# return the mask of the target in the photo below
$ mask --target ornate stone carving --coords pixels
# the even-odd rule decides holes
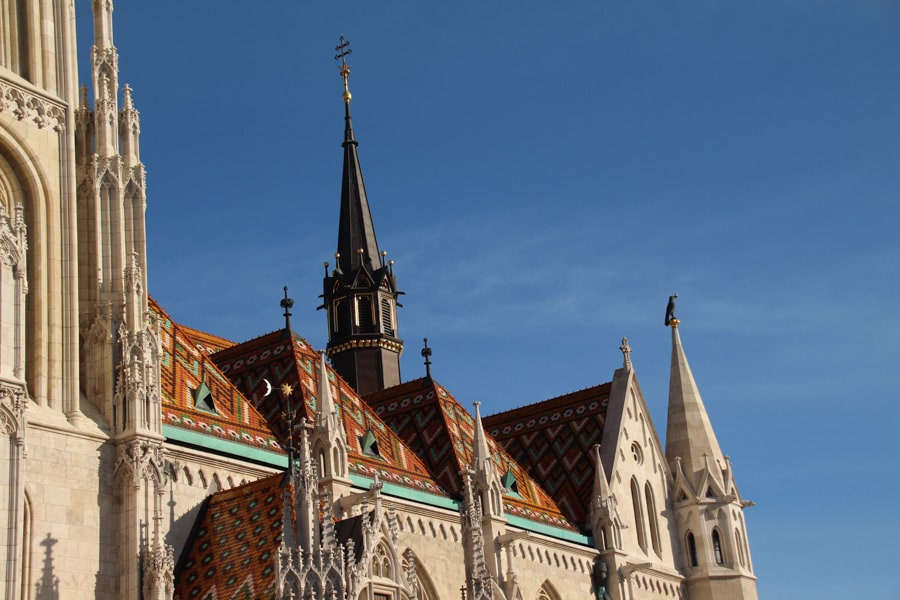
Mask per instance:
[[[161,486],[164,482],[164,450],[161,442],[138,439],[119,445],[118,450],[115,471],[118,475],[120,471],[123,477],[130,476],[132,482],[136,485],[140,485],[142,481],[154,481]]]
[[[14,435],[22,439],[25,431],[25,411],[26,393],[23,385],[5,382],[0,382],[0,432],[7,435]]]
[[[487,569],[486,562],[483,529],[482,531],[483,512],[480,498],[473,493],[473,481],[474,472],[468,469],[463,471],[464,479],[464,495],[465,501],[460,510],[464,537],[467,538],[466,550],[467,580],[467,600],[492,600],[494,582]]]
[[[157,543],[143,552],[142,561],[143,598],[147,600],[170,600],[174,593],[174,569],[175,563],[173,546]]]
[[[19,121],[26,121],[34,123],[39,128],[52,127],[54,131],[61,132],[65,129],[65,109],[63,105],[37,95],[32,92],[7,81],[0,81],[0,113],[8,112],[15,116]]]

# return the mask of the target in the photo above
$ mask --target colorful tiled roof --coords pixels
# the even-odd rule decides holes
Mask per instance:
[[[236,488],[216,493],[209,497],[197,519],[197,523],[179,562],[175,575],[175,596],[184,600],[217,598],[276,599],[276,562],[282,533],[284,504],[283,497],[284,474],[279,473]]]
[[[302,417],[314,419],[317,408],[319,355],[306,340],[294,333],[290,336],[286,330],[279,330],[232,347],[210,356],[225,375],[241,390],[269,421],[273,429],[286,439],[288,428],[283,414],[284,406],[278,390],[282,384],[287,383],[295,390],[291,396],[299,401]],[[416,490],[447,496],[446,492],[437,483],[420,457],[403,443],[393,431],[355,392],[344,380],[328,367],[328,374],[332,394],[343,422],[350,449],[348,460],[349,472],[371,478],[377,472],[382,481]],[[370,430],[376,441],[380,456],[372,456],[363,452],[362,440]],[[268,396],[266,381],[275,389]]]
[[[424,377],[367,396],[365,400],[419,456],[428,466],[435,479],[456,498],[462,498],[463,486],[460,471],[471,466],[473,453],[474,419],[444,387]],[[574,529],[551,497],[510,455],[500,444],[489,438],[488,443],[501,476],[510,473],[515,477],[518,493],[504,495],[505,512],[543,524],[570,529]]]
[[[236,342],[223,338],[219,336],[184,325],[180,324],[185,333],[197,342],[197,348],[205,354],[210,355],[221,350],[234,346]]]
[[[489,416],[483,419],[485,429],[550,493],[564,513],[571,521],[585,528],[593,487],[594,466],[589,457],[592,446],[601,442],[611,384],[606,383],[538,403]]]
[[[246,445],[279,453],[283,452],[279,440],[273,433],[267,421],[216,366],[204,350],[215,337],[207,334],[199,341],[194,336],[198,331],[183,326],[173,321],[166,311],[151,299],[150,309],[158,319],[162,351],[161,364],[162,419],[164,425],[180,428]],[[198,403],[195,394],[205,383],[212,397],[212,411],[208,403]]]

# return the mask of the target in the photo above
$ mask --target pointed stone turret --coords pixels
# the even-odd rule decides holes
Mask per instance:
[[[328,311],[329,337],[327,352],[335,369],[361,396],[400,384],[400,355],[404,346],[397,333],[396,313],[398,292],[393,271],[393,261],[385,262],[386,252],[379,250],[359,160],[350,110],[349,68],[345,59],[349,52],[349,44],[341,38],[339,58],[342,62],[340,72],[344,81],[345,127],[343,146],[344,152],[338,246],[334,270],[329,276],[327,262],[324,283],[324,307]]]
[[[492,578],[499,580],[502,571],[501,564],[501,557],[494,542],[507,531],[503,505],[503,486],[498,468],[491,452],[482,422],[480,411],[480,402],[475,402],[474,428],[472,445],[473,449],[472,461],[469,467],[470,478],[466,484],[471,486],[471,493],[478,504],[482,514],[480,535],[484,545],[484,565]]]
[[[480,413],[480,402],[475,402],[474,432],[473,445],[473,470],[477,473],[481,472],[483,473],[496,470],[492,459],[483,426]]]
[[[599,550],[604,550],[617,547],[616,541],[617,537],[616,531],[619,526],[615,496],[611,493],[605,469],[600,454],[600,444],[595,444],[592,448],[591,458],[594,463],[594,480],[592,494],[592,504],[590,508],[590,520],[593,536]]]
[[[140,123],[130,86],[124,86],[122,110],[118,105],[119,83],[118,54],[113,41],[113,0],[93,0],[94,41],[92,51],[93,111],[88,106],[86,88],[82,90],[76,113],[77,189],[79,211],[77,221],[80,328],[83,338],[81,385],[83,394],[95,404],[107,420],[114,435],[127,436],[135,431],[146,430],[161,439],[161,428],[151,419],[140,416],[158,413],[161,408],[153,403],[159,396],[157,374],[143,371],[156,360],[154,332],[148,317],[147,283],[145,170],[140,160]],[[151,405],[142,407],[127,405],[127,390],[136,390],[132,397],[153,398]]]
[[[693,479],[699,473],[706,470],[706,465],[711,463],[717,466],[719,471],[725,467],[725,461],[681,343],[677,321],[675,320],[672,328],[672,352],[666,444],[666,456],[670,463],[680,456],[685,475]]]
[[[81,394],[104,415],[116,447],[118,502],[123,518],[111,556],[118,557],[116,592],[118,597],[172,598],[172,550],[161,538],[148,540],[157,523],[162,523],[165,462],[161,421],[160,344],[157,328],[150,318],[147,293],[145,176],[139,149],[140,124],[130,88],[125,86],[121,112],[119,108],[119,78],[118,53],[113,40],[113,0],[92,0],[94,33],[91,68],[94,106],[90,110],[84,89],[76,109],[78,284],[81,343]]]
[[[743,512],[744,507],[753,504],[742,500],[735,484],[729,459],[722,453],[683,349],[678,328],[680,323],[674,315],[673,297],[669,306],[666,322],[672,329],[672,351],[666,453],[673,476],[675,522],[682,541],[682,567],[687,575],[686,580],[690,598],[705,600],[724,598],[740,600],[756,600],[757,594]]]
[[[330,495],[335,498],[348,494],[352,483],[349,478],[348,463],[348,455],[350,448],[347,441],[346,434],[336,403],[332,395],[325,354],[322,352],[319,366],[317,403],[315,423],[312,433],[312,451],[319,468],[321,485],[330,487]]]
[[[503,487],[497,466],[492,456],[484,430],[480,413],[480,402],[474,402],[475,411],[473,439],[473,457],[471,467],[475,491],[482,497],[483,511],[486,517],[498,518],[503,516],[503,504],[502,499]]]

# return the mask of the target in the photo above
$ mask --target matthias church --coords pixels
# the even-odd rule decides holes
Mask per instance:
[[[497,414],[482,416],[479,404],[459,398],[431,376],[403,381],[399,359],[403,347],[396,308],[401,281],[379,248],[352,121],[348,65],[342,64],[344,121],[335,121],[335,141],[344,140],[335,259],[326,270],[322,291],[330,338],[324,351],[315,350],[290,323],[292,301],[284,290],[284,327],[240,343],[183,324],[152,298],[147,286],[146,181],[140,150],[139,94],[120,82],[111,0],[92,0],[93,46],[89,56],[78,55],[72,0],[0,0],[0,433],[0,589],[7,600],[208,600],[255,599],[394,600],[756,599],[756,584],[741,495],[729,460],[721,449],[687,360],[677,317],[670,314],[671,374],[664,444],[647,409],[627,340],[622,340],[622,360],[595,386]],[[91,81],[78,82],[78,61],[90,61]]]

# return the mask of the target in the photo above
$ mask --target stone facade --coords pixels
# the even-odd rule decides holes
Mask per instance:
[[[624,365],[583,404],[578,393],[482,420],[477,404],[473,416],[431,378],[398,384],[392,377],[359,375],[375,392],[363,396],[290,330],[236,345],[181,326],[148,301],[144,169],[140,156],[140,121],[130,89],[119,85],[111,0],[92,0],[94,41],[91,60],[93,106],[78,88],[74,8],[70,0],[0,0],[0,435],[0,585],[7,600],[227,598],[494,599],[755,599],[756,589],[742,500],[728,458],[721,452],[685,357],[676,319],[672,318],[672,375],[665,447],[654,427],[624,341]],[[371,295],[380,299],[370,315],[385,366],[395,364],[396,283],[392,266],[363,255],[325,277],[345,287],[328,300],[337,305]],[[513,422],[537,422],[566,405],[583,420],[567,422],[581,431],[586,445],[553,456],[548,429],[528,431],[547,440],[547,454],[517,452]],[[364,348],[334,308],[332,355],[353,352],[352,369],[365,369]],[[263,375],[246,370],[247,357],[276,357],[282,352],[291,359]],[[346,147],[361,179],[345,75]],[[431,419],[412,424],[406,406]]]

